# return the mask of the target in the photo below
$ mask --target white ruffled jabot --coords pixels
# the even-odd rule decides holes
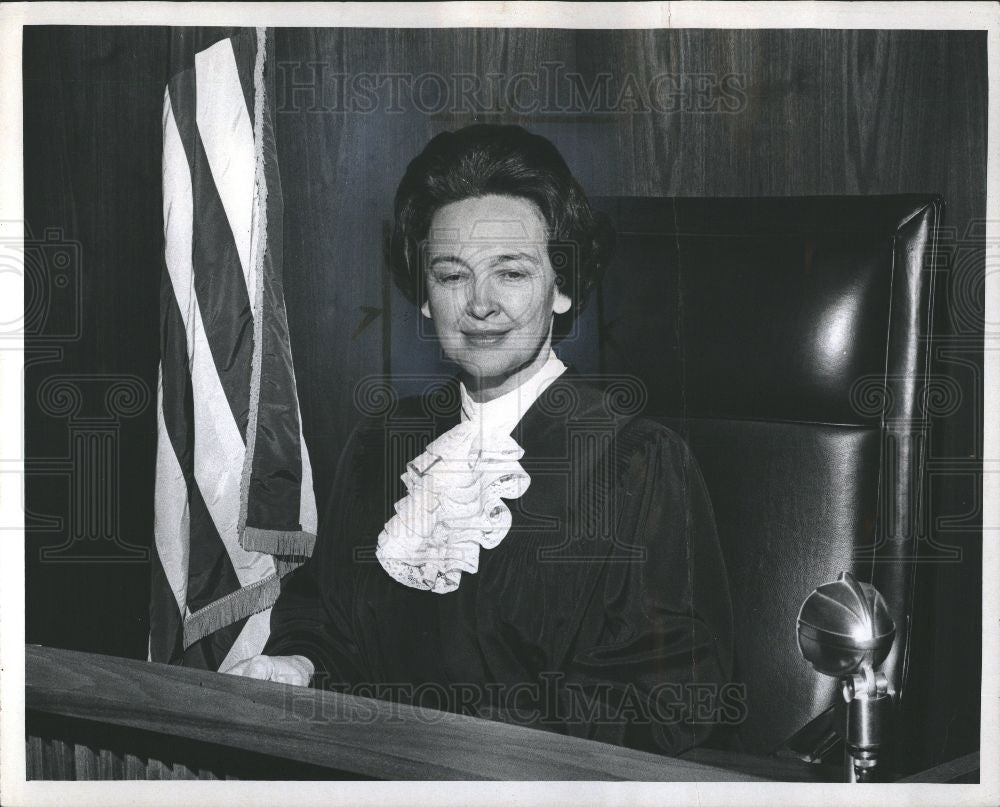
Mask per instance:
[[[402,478],[409,493],[395,504],[395,513],[379,535],[376,556],[387,573],[407,586],[445,594],[458,588],[461,573],[477,573],[480,548],[493,549],[504,539],[513,519],[504,499],[520,498],[530,486],[530,478],[518,462],[525,452],[510,435],[514,428],[541,393],[567,368],[551,349],[547,362],[519,387],[491,401],[480,403],[473,401],[461,383],[462,421],[429,444],[421,455],[408,463]]]

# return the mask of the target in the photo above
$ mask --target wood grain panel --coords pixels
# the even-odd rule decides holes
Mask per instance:
[[[764,781],[759,776],[502,723],[332,693],[189,669],[75,652],[29,646],[26,650],[26,708],[31,711],[76,718],[194,740],[384,779],[642,780],[649,781]],[[51,742],[52,754],[45,778],[74,778],[72,746],[59,739]],[[125,751],[125,779],[146,779],[146,757]],[[484,756],[483,748],[495,749]]]

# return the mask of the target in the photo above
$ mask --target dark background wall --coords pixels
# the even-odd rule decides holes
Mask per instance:
[[[312,453],[318,499],[325,500],[339,447],[357,417],[352,389],[365,376],[387,372],[446,372],[429,340],[413,339],[418,319],[385,280],[383,242],[396,183],[409,161],[435,133],[477,121],[517,122],[553,139],[590,195],[729,196],[938,192],[947,202],[935,369],[956,379],[964,394],[953,414],[932,420],[930,528],[938,542],[961,549],[961,557],[919,578],[925,640],[914,663],[913,697],[926,698],[928,720],[921,748],[929,764],[976,747],[978,741],[981,579],[982,348],[985,196],[987,85],[986,37],[980,32],[659,30],[655,31],[280,29],[276,32],[277,137],[285,197],[285,286],[305,432]],[[25,203],[30,257],[26,283],[27,551],[27,641],[145,658],[148,569],[143,551],[152,540],[158,292],[162,228],[159,178],[161,101],[174,39],[162,28],[26,28],[24,42]],[[592,370],[617,346],[592,307],[582,337],[563,346],[563,355]],[[218,29],[191,34],[207,43],[227,32]],[[617,267],[613,282],[627,282],[627,267]]]

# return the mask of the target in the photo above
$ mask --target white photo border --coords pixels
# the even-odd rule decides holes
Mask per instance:
[[[839,784],[516,782],[220,782],[198,781],[143,782],[24,782],[24,533],[7,530],[0,567],[0,739],[0,802],[5,804],[148,805],[169,803],[270,805],[275,803],[376,805],[425,803],[437,805],[546,804],[680,804],[727,805],[824,803],[878,805],[1000,804],[1000,691],[998,625],[1000,618],[998,529],[983,528],[983,593],[981,776],[980,785],[886,784],[868,787]],[[987,30],[990,120],[1000,120],[1000,5],[990,2],[691,2],[575,3],[553,2],[337,3],[257,3],[81,2],[77,3],[11,3],[0,6],[0,238],[23,238],[22,26],[50,24],[101,26],[136,25],[419,28],[440,27],[618,28],[779,28]],[[23,341],[0,349],[0,516],[5,524],[24,523],[23,457]],[[984,461],[1000,461],[1000,350],[984,350]],[[1000,265],[999,127],[991,126],[987,136],[987,267]],[[23,278],[2,277],[0,281],[0,322],[16,322],[23,314]],[[1000,524],[1000,474],[983,474],[984,525]],[[986,313],[1000,314],[1000,271],[986,272]]]

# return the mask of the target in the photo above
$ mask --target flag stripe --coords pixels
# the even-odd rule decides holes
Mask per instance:
[[[299,417],[300,424],[299,435],[301,449],[302,473],[299,520],[303,531],[316,535],[318,528],[318,515],[314,492],[311,464],[308,449],[301,426],[301,417]]]
[[[184,320],[192,388],[194,433],[194,477],[219,536],[224,544],[241,586],[269,577],[274,571],[273,560],[264,554],[246,552],[239,544],[237,529],[239,506],[239,471],[242,467],[245,449],[220,380],[207,339],[197,296],[192,288],[193,203],[191,182],[178,130],[172,111],[172,97],[168,94],[165,104],[164,142],[164,211],[166,264],[176,303]]]
[[[188,499],[189,482],[178,461],[173,442],[166,426],[164,411],[164,369],[161,361],[158,388],[158,434],[156,468],[157,488],[154,515],[154,532],[156,553],[164,575],[174,595],[178,613],[184,614],[187,601],[190,529]],[[176,401],[170,400],[167,405],[176,409]],[[165,326],[160,333],[169,338]],[[173,390],[168,394],[173,398]]]
[[[193,265],[194,286],[206,333],[206,343],[242,443],[245,439],[248,415],[252,344],[253,319],[250,302],[237,248],[227,215],[215,184],[210,165],[196,125],[191,100],[195,85],[186,72],[171,82],[170,107],[174,125],[188,167],[187,182],[191,188],[192,210],[192,248],[190,260]],[[168,146],[165,133],[164,150]]]
[[[255,29],[244,29],[236,36],[230,38],[238,75],[250,121],[254,120],[255,108],[254,68],[257,54],[257,37]]]
[[[191,523],[187,605],[189,612],[195,612],[222,597],[237,591],[242,586],[227,548],[221,539],[198,487],[195,483],[190,490]]]
[[[256,286],[250,253],[255,181],[255,151],[253,131],[243,87],[241,83],[231,40],[226,39],[196,54],[196,113],[197,127],[210,173],[231,231],[241,267],[251,309],[254,305],[253,290]],[[201,198],[196,190],[196,201]]]
[[[151,589],[149,614],[150,626],[148,649],[148,659],[155,662],[166,663],[178,663],[183,655],[182,639],[183,635],[181,615],[177,608],[171,585],[167,579],[157,551],[152,551],[151,556]]]
[[[218,670],[220,665],[229,654],[248,621],[244,618],[224,626],[190,644],[184,651],[183,665],[204,669]]]
[[[202,497],[194,476],[195,439],[193,390],[187,362],[186,331],[171,285],[168,274],[164,271],[161,294],[161,351],[164,357],[161,363],[161,439],[158,443],[158,464],[157,540],[163,562],[172,555],[184,556],[167,564],[168,576],[177,595],[181,613],[198,608],[239,588],[240,584],[226,550]],[[206,568],[214,569],[215,577],[207,580],[202,571]],[[173,581],[183,574],[181,586]]]
[[[271,607],[265,610],[254,614],[248,618],[238,636],[233,643],[228,653],[218,667],[218,672],[228,672],[230,668],[240,661],[260,654],[264,647],[270,631],[270,621]]]

